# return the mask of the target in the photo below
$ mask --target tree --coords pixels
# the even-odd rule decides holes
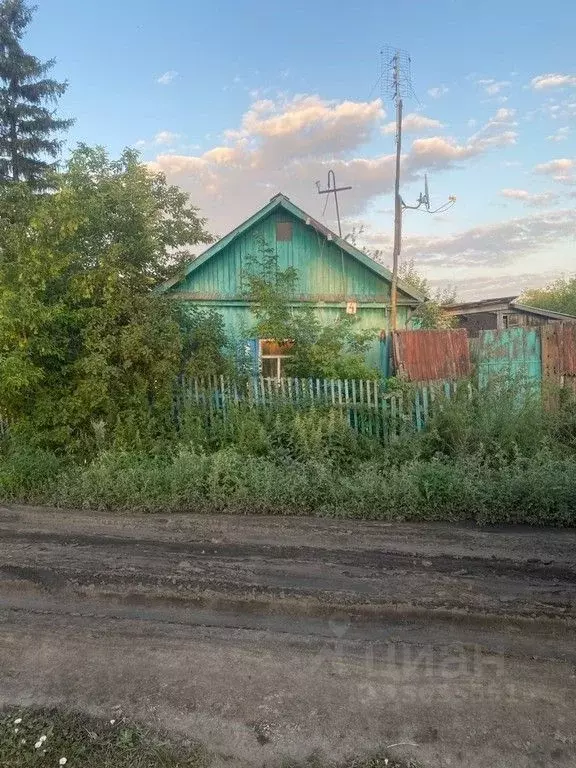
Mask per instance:
[[[418,306],[412,317],[421,329],[449,329],[455,327],[456,319],[445,312],[442,307],[447,304],[454,303],[456,299],[454,288],[449,287],[433,291],[429,282],[417,269],[413,259],[409,259],[400,264],[399,271],[399,278],[421,295],[426,297],[426,301]],[[354,225],[351,232],[344,238],[357,248],[365,230],[364,224]],[[380,249],[369,249],[364,252],[371,258],[381,263],[384,261],[384,252]]]
[[[426,301],[419,305],[413,315],[418,327],[424,329],[447,329],[454,328],[456,324],[456,318],[448,314],[442,307],[447,304],[454,303],[456,298],[454,289],[450,287],[433,291],[428,280],[418,272],[414,260],[408,260],[400,265],[399,276],[402,281],[410,286],[417,292],[426,297]]]
[[[62,143],[54,135],[68,128],[74,121],[56,118],[47,105],[56,101],[65,91],[68,85],[47,77],[55,62],[51,60],[43,62],[24,51],[21,42],[25,30],[31,21],[34,8],[25,4],[24,0],[1,0],[0,5],[0,182],[25,180],[38,188],[48,187],[47,176],[54,166],[45,158],[58,158]]]
[[[168,185],[162,175],[151,173],[132,151],[126,151],[118,161],[111,161],[104,150],[82,147],[73,154],[65,172],[56,176],[54,194],[37,196],[28,185],[18,184],[0,188],[0,412],[16,418],[19,426],[35,438],[54,446],[79,446],[91,432],[93,423],[103,423],[110,432],[129,420],[145,429],[152,411],[169,414],[174,376],[185,371],[194,350],[186,345],[177,307],[166,297],[153,293],[153,286],[177,271],[190,245],[211,240],[185,193]]]
[[[529,289],[523,293],[520,300],[522,304],[567,314],[576,315],[576,276],[566,276],[557,279],[543,288],[535,289]]]
[[[245,295],[253,304],[253,312],[256,322],[251,334],[260,339],[270,339],[280,344],[290,342],[289,356],[286,360],[285,371],[288,376],[345,379],[377,379],[380,372],[369,366],[364,359],[370,340],[375,338],[376,331],[358,330],[356,318],[343,312],[329,325],[322,324],[311,306],[295,305],[294,298],[298,281],[298,271],[291,266],[283,270],[279,268],[277,253],[261,239],[258,252],[250,256],[244,278],[246,284]]]

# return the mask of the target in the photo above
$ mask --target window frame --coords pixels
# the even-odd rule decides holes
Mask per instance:
[[[277,380],[283,378],[282,373],[282,361],[293,356],[289,354],[280,354],[276,351],[268,354],[263,351],[263,345],[268,344],[273,344],[276,346],[282,346],[270,339],[260,339],[259,344],[260,372],[263,378],[271,378]],[[264,376],[262,362],[265,360],[276,360],[275,370],[276,368],[275,375],[271,376]],[[293,342],[288,340],[281,343],[284,345],[292,345]]]

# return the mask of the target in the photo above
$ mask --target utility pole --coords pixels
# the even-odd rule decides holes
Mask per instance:
[[[381,66],[380,81],[382,85],[382,96],[384,100],[390,99],[394,102],[396,110],[396,143],[394,197],[394,232],[392,274],[390,301],[390,330],[396,330],[398,322],[398,292],[397,288],[399,264],[401,250],[402,232],[403,202],[400,192],[402,145],[403,96],[413,96],[410,69],[411,63],[409,54],[401,49],[386,47],[381,52]]]
[[[400,183],[402,136],[403,102],[400,91],[400,75],[399,52],[397,51],[393,58],[393,85],[395,93],[394,98],[396,102],[396,147],[395,180],[394,221],[393,266],[392,271],[390,321],[391,330],[397,330],[397,289],[399,262],[399,258],[401,250],[402,226],[402,200],[400,194]]]
[[[352,190],[351,186],[336,187],[335,175],[333,170],[328,171],[327,189],[321,189],[319,180],[316,184],[319,194],[334,195],[339,237],[342,238],[341,224],[338,197],[338,192]]]
[[[398,323],[398,276],[402,237],[403,210],[407,209],[416,210],[421,208],[424,212],[433,214],[443,212],[454,205],[456,201],[455,196],[450,196],[447,202],[432,210],[430,205],[427,175],[425,175],[425,191],[419,195],[416,205],[410,206],[405,203],[400,192],[402,138],[403,96],[414,96],[411,80],[411,61],[407,51],[388,47],[381,51],[381,66],[380,81],[382,85],[382,95],[384,99],[392,99],[396,107],[396,147],[394,197],[394,233],[392,275],[390,303],[390,330],[396,330]]]

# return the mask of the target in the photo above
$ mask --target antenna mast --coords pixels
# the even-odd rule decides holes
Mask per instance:
[[[319,180],[316,184],[319,194],[328,194],[326,195],[334,194],[335,205],[337,218],[339,237],[342,238],[341,224],[338,197],[338,192],[352,190],[351,186],[336,187],[335,175],[333,170],[328,171],[327,189],[321,189]]]
[[[382,95],[384,99],[390,99],[396,104],[396,139],[394,227],[393,261],[391,291],[390,330],[397,330],[397,294],[399,259],[401,251],[403,210],[408,209],[415,210],[420,209],[431,214],[443,212],[453,206],[457,200],[454,196],[450,196],[447,202],[432,210],[429,198],[428,180],[426,174],[424,194],[420,193],[417,204],[412,206],[407,205],[402,198],[400,192],[403,103],[403,97],[415,97],[411,80],[411,61],[408,52],[396,48],[386,47],[381,51],[381,66],[380,81],[382,85]]]
[[[413,96],[410,67],[411,61],[408,53],[400,49],[386,47],[381,52],[381,79],[384,99],[392,99],[396,107],[396,144],[394,210],[394,234],[391,297],[390,326],[391,330],[397,330],[397,291],[399,260],[401,250],[403,205],[400,190],[402,135],[403,103],[403,96]]]

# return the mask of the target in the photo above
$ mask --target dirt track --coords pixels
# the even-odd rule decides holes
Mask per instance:
[[[209,516],[133,517],[0,507],[0,657],[3,673],[0,695],[5,702],[64,703],[108,715],[118,704],[131,716],[196,737],[235,763],[268,763],[288,755],[302,757],[317,749],[336,757],[399,742],[411,742],[393,751],[419,758],[425,766],[483,766],[496,767],[576,765],[576,600],[576,532],[488,529],[439,525],[396,525],[304,519]]]

